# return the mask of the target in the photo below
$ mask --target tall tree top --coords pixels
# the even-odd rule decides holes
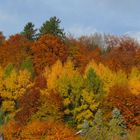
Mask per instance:
[[[37,29],[34,28],[34,24],[32,22],[28,22],[25,26],[23,31],[21,33],[22,35],[26,37],[26,38],[30,40],[34,40],[36,37],[36,35]]]
[[[41,36],[45,34],[51,34],[58,37],[63,38],[64,38],[65,34],[64,31],[65,30],[60,28],[60,23],[61,23],[60,19],[55,16],[53,17],[51,17],[48,21],[47,19],[45,23],[43,23],[43,24],[40,29],[39,28],[40,34]]]

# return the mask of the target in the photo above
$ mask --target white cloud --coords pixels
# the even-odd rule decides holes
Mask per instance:
[[[135,39],[140,43],[140,31],[130,31],[124,34],[127,35]]]
[[[87,27],[76,25],[75,25],[71,27],[67,29],[66,28],[66,32],[69,34],[72,34],[73,36],[78,37],[82,35],[90,35],[95,33],[96,31],[97,33],[97,29],[92,27]]]

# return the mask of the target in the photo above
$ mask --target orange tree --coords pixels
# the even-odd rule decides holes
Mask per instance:
[[[55,63],[57,59],[60,59],[63,63],[66,60],[67,56],[67,48],[65,44],[64,44],[62,40],[59,39],[59,38],[52,35],[45,35],[41,37],[34,43],[34,44],[32,48],[33,50],[33,59],[36,72],[39,73],[47,66],[49,66]]]
[[[109,110],[109,107],[112,111],[113,108],[118,108],[121,112],[126,122],[127,127],[131,129],[136,126],[139,126],[140,124],[140,110],[139,106],[140,102],[140,97],[139,95],[135,95],[130,92],[128,88],[129,87],[123,86],[118,86],[116,85],[111,88],[110,87],[110,92],[105,102],[104,106],[106,106]]]
[[[17,67],[15,68],[19,68],[21,64],[26,58],[30,56],[31,52],[31,42],[30,42],[25,38],[22,36],[18,34],[11,36],[10,37],[10,38],[4,41],[4,42],[0,48],[0,64],[3,66],[5,66],[9,64],[10,63],[14,64]]]

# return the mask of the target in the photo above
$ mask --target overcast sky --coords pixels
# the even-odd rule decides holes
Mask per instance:
[[[26,23],[30,21],[34,23],[37,29],[42,25],[43,21],[44,22],[52,16],[56,16],[61,19],[61,25],[66,31],[76,35],[85,34],[91,34],[95,32],[109,33],[118,35],[122,35],[127,33],[133,36],[140,36],[140,0],[0,0],[0,30],[4,32],[4,35],[8,36],[16,33],[21,31]]]

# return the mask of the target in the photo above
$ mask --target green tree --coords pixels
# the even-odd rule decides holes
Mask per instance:
[[[55,17],[52,17],[44,23],[43,24],[39,30],[40,32],[40,36],[46,34],[51,34],[55,36],[57,36],[61,38],[64,38],[65,34],[64,31],[65,30],[60,28],[60,23],[61,23],[60,19],[54,16]]]
[[[12,72],[14,68],[13,64],[8,64],[5,68],[4,75],[5,73],[5,78],[9,76],[10,76],[10,75]]]
[[[85,137],[86,140],[94,140],[92,139],[97,140],[106,140],[107,138],[107,132],[108,130],[104,122],[103,118],[103,114],[101,110],[100,109],[96,112],[95,117],[93,123],[93,125],[89,130],[86,136]]]
[[[109,131],[108,138],[110,138],[112,140],[116,139],[114,138],[119,138],[119,139],[125,136],[126,136],[127,132],[126,131],[126,126],[122,116],[120,113],[120,111],[116,108],[115,108],[112,113],[112,118],[109,123]]]
[[[89,68],[86,74],[86,79],[85,77],[86,83],[86,87],[88,91],[92,92],[97,96],[95,97],[100,97],[103,93],[103,84],[99,77],[96,73],[93,68]]]
[[[34,70],[32,59],[27,57],[25,60],[24,59],[21,65],[21,70],[25,70],[24,69],[28,70],[31,74],[33,77],[35,73]]]
[[[34,24],[32,22],[28,22],[25,26],[22,32],[21,33],[22,35],[26,37],[26,38],[30,40],[34,40],[36,37],[36,35],[37,29],[34,28]]]

